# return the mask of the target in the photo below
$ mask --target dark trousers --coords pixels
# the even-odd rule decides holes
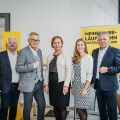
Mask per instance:
[[[1,107],[0,120],[7,120],[7,116],[9,105],[10,107],[9,116],[9,120],[15,120],[16,117],[17,107],[19,96],[20,91],[18,89],[18,84],[17,83],[13,83],[11,86],[11,88],[9,92],[5,94],[1,94]]]
[[[102,91],[100,87],[100,81],[97,81],[96,84],[96,92],[98,104],[98,106],[100,114],[100,120],[108,120],[109,117],[109,120],[117,120],[117,95],[116,91]]]
[[[35,86],[32,92],[24,92],[24,105],[23,116],[24,120],[30,120],[30,115],[33,99],[33,95],[37,103],[38,107],[37,116],[37,120],[44,120],[44,115],[45,105],[45,101],[43,87],[43,82],[38,81],[35,85]]]

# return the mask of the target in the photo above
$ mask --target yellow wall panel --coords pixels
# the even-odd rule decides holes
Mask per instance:
[[[13,36],[17,38],[18,39],[18,43],[17,50],[18,52],[21,48],[21,36],[20,38],[21,34],[19,31],[13,31],[11,32],[3,32],[2,37],[2,49],[4,52],[7,48],[6,47],[6,42],[9,37]]]

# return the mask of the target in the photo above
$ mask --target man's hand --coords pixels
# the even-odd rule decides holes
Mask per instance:
[[[34,63],[37,69],[39,66],[39,61],[38,61],[34,62]]]
[[[0,89],[0,94],[2,92]]]
[[[91,84],[91,87],[94,88],[94,84]]]
[[[108,71],[108,67],[100,67],[99,70],[100,73],[107,73]]]

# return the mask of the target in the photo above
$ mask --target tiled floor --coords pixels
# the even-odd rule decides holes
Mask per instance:
[[[67,109],[70,111],[68,115],[66,120],[74,120],[74,111],[72,110]],[[100,120],[98,115],[92,115],[88,114],[88,120]],[[51,117],[45,117],[45,120],[55,120],[55,118]],[[76,119],[79,120],[81,119]],[[47,109],[46,108],[46,110],[47,110]]]
[[[67,120],[74,120],[74,113],[73,108],[71,111],[71,108],[67,108],[67,109],[69,112],[68,117],[67,115]],[[45,117],[45,120],[55,120],[55,118],[53,117]],[[50,110],[52,110],[52,108],[46,108],[45,110],[45,114]]]
[[[69,113],[66,120],[74,120],[74,112],[73,108],[68,108],[66,109],[70,112]],[[94,115],[88,114],[88,120],[100,120],[98,115]],[[37,116],[34,116],[34,112],[32,107],[31,114],[31,120],[37,120]],[[52,110],[52,107],[51,106],[47,106],[45,109],[45,116],[47,112],[48,113],[49,110]],[[45,120],[55,120],[55,118],[53,117],[45,117]],[[78,118],[77,120],[79,120]],[[119,118],[118,120],[120,120]]]

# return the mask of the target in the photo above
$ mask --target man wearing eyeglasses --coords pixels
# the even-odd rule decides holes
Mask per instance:
[[[24,120],[30,120],[30,115],[33,99],[33,95],[38,105],[37,120],[44,120],[44,119],[45,101],[43,89],[43,75],[42,58],[42,53],[40,49],[38,47],[40,41],[39,38],[39,34],[34,32],[31,32],[29,35],[28,41],[29,45],[21,50],[20,51],[18,54],[16,67],[16,71],[20,73],[20,78],[19,87],[20,91],[22,91],[24,95],[24,105],[23,116]]]

